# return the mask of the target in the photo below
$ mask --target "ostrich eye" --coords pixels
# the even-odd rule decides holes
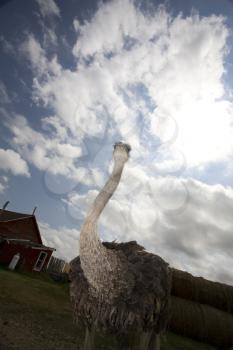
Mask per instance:
[[[125,146],[128,152],[132,151],[131,150],[131,146],[129,144],[125,144]]]

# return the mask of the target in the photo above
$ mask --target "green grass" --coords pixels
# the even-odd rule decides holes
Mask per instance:
[[[69,300],[69,285],[57,283],[51,280],[47,274],[25,273],[13,272],[0,267],[0,350],[40,350],[44,349],[49,350],[76,350],[81,349],[84,335],[84,330],[74,325],[72,319],[72,312]],[[162,350],[216,350],[216,348],[178,336],[169,332],[166,337],[166,342],[163,343]],[[111,349],[116,350],[110,337],[103,337],[99,336],[97,340],[96,350],[104,350]]]

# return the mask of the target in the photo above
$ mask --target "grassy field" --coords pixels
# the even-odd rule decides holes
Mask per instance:
[[[40,350],[44,349],[49,350],[76,350],[81,349],[81,345],[83,341],[84,331],[73,324],[72,319],[72,313],[69,301],[69,284],[60,284],[53,281],[45,274],[24,274],[16,272],[12,272],[0,267],[0,350]],[[186,338],[180,337],[169,332],[166,337],[166,342],[162,346],[162,350],[216,350],[216,348],[196,342]],[[113,344],[112,339],[108,338],[99,337],[96,346],[96,350],[116,350]]]

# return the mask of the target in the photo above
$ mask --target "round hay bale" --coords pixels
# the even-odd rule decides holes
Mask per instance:
[[[172,287],[171,294],[178,297],[208,305],[230,313],[233,315],[233,286],[207,280],[201,277],[195,277],[189,273],[179,270],[171,268],[172,274]]]
[[[228,347],[233,346],[233,316],[230,314],[219,310],[210,306],[198,303],[172,296],[171,299],[171,317],[169,327],[173,332],[198,340],[221,347]]]

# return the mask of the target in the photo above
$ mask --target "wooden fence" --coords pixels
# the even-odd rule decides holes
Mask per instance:
[[[66,261],[52,256],[47,267],[47,271],[49,272],[64,273],[68,273],[69,271],[70,266],[69,265]]]

